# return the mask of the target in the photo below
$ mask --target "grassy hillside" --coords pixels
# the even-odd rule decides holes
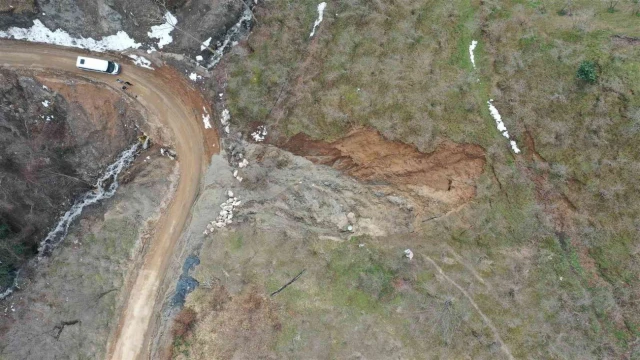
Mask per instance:
[[[640,150],[640,5],[635,2],[523,0],[379,1],[351,0],[328,2],[323,21],[313,38],[308,37],[317,14],[315,1],[270,0],[256,8],[257,25],[243,50],[227,56],[229,106],[235,123],[247,131],[266,123],[274,139],[284,139],[302,131],[317,139],[335,140],[357,125],[377,128],[388,138],[416,145],[422,151],[432,151],[442,140],[478,144],[486,149],[488,161],[474,200],[458,212],[424,224],[415,234],[367,239],[368,253],[357,253],[359,239],[300,255],[311,272],[302,286],[269,301],[279,325],[261,332],[270,334],[263,343],[277,358],[298,358],[311,350],[320,358],[345,358],[359,352],[372,359],[393,354],[400,358],[494,358],[508,355],[494,340],[496,331],[515,358],[640,358],[640,236]],[[295,263],[279,260],[288,250],[275,246],[274,265],[245,269],[247,275],[237,281],[244,289],[233,298],[240,301],[252,291],[266,294],[288,279],[271,276],[286,268],[288,275],[295,276]],[[493,99],[512,137],[523,151],[515,155],[488,112],[488,99]],[[582,62],[593,62],[596,78],[592,83],[576,76]],[[410,268],[396,256],[409,244],[417,255]],[[234,256],[249,256],[232,241],[223,246]],[[476,39],[475,69],[469,58],[469,44]],[[196,296],[190,306],[204,313],[203,300]],[[310,339],[325,336],[326,350]],[[203,315],[197,319],[204,328],[213,320]],[[266,241],[260,251],[270,251],[272,244]],[[378,329],[378,336],[362,329]]]

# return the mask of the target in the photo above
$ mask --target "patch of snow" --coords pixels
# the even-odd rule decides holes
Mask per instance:
[[[242,15],[237,23],[229,29],[225,35],[223,42],[218,44],[218,45],[213,53],[211,60],[207,66],[208,70],[214,67],[221,61],[225,51],[236,43],[235,41],[241,32],[242,28],[245,24],[249,24],[252,18],[251,10],[245,7],[245,9]]]
[[[474,53],[474,51],[478,43],[476,40],[473,40],[470,46],[469,47],[470,59],[475,70],[476,67]]]
[[[221,114],[221,116],[220,120],[222,125],[225,126],[229,124],[230,118],[230,113],[228,109],[224,109]]]
[[[246,159],[243,159],[238,165],[239,168],[243,168],[247,167],[249,163],[248,162]]]
[[[42,88],[45,90],[49,90],[49,88],[47,86],[43,85],[42,84]]]
[[[203,107],[204,114],[202,116],[203,121],[205,129],[209,129],[213,127],[212,126],[210,120],[210,116],[207,111],[206,108]]]
[[[152,70],[154,70],[155,69],[151,67],[151,61],[141,56],[140,56],[132,54],[128,55],[128,57],[134,60],[134,65],[138,66]]]
[[[198,62],[203,60],[203,56],[199,55],[197,56],[196,57],[196,61],[198,61]]]
[[[412,260],[414,255],[412,251],[410,249],[406,249],[404,252],[404,256],[410,260]]]
[[[262,125],[258,127],[256,131],[251,134],[252,139],[257,142],[262,142],[266,138],[267,132],[266,126]]]
[[[510,143],[511,146],[513,151],[517,154],[521,152],[517,145],[517,143],[513,140],[511,140]]]
[[[220,121],[224,128],[223,128],[225,133],[228,134],[229,134],[230,130],[230,123],[229,125],[230,117],[230,113],[228,109],[225,109],[221,114],[221,116]]]
[[[208,48],[212,39],[210,36],[209,38],[202,43],[200,49],[200,51],[203,51]]]
[[[174,40],[170,34],[173,30],[178,21],[176,17],[172,15],[168,10],[164,15],[165,23],[158,25],[152,26],[150,31],[146,34],[151,38],[159,39],[157,45],[160,50],[166,45],[170,44]]]
[[[492,103],[493,99],[491,99],[486,103],[488,103],[489,109],[491,115],[494,119],[496,123],[497,128],[505,138],[509,139],[512,150],[517,154],[520,153],[520,149],[517,146],[516,142],[511,139],[506,127],[496,107]]]
[[[310,38],[313,37],[317,28],[323,20],[323,13],[326,7],[326,2],[321,2],[317,7],[318,13],[318,17],[315,22],[311,33],[310,34]]]
[[[96,40],[92,38],[74,38],[64,30],[60,29],[52,31],[45,26],[40,20],[36,19],[33,26],[29,28],[22,28],[12,27],[5,31],[0,31],[0,38],[12,38],[18,40],[24,40],[32,42],[38,42],[71,47],[82,48],[97,52],[112,51],[121,51],[132,48],[137,49],[142,45],[137,43],[125,31],[119,31],[114,35],[104,37],[100,40]]]
[[[197,81],[198,77],[196,73],[190,73],[189,78],[191,79],[189,80],[196,81]]]
[[[44,100],[42,103],[43,106],[48,108],[50,104],[51,103],[47,100]]]
[[[146,53],[150,54],[157,51],[154,47],[152,47],[146,51],[148,52]]]

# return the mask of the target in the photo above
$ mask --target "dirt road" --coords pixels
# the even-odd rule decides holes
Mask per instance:
[[[144,69],[125,63],[121,77],[133,83],[137,100],[149,111],[149,121],[165,128],[171,133],[178,153],[181,177],[174,198],[158,223],[140,269],[130,289],[127,300],[120,315],[118,333],[110,343],[107,356],[112,359],[134,359],[147,357],[151,322],[160,287],[176,243],[189,217],[190,211],[199,190],[201,178],[207,163],[207,149],[218,148],[216,132],[210,129],[206,133],[199,118],[204,101],[172,72],[152,71]],[[76,55],[87,55],[87,52],[38,44],[9,41],[0,41],[0,66],[50,71],[70,72],[113,87],[119,87],[114,76],[103,74],[81,71],[75,67]],[[114,57],[98,53],[95,57],[106,58]]]

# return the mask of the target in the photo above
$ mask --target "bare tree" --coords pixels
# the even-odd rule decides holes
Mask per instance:
[[[618,5],[619,1],[620,0],[603,0],[607,5],[607,11],[611,13],[615,12],[615,7]]]
[[[460,314],[454,303],[454,298],[451,297],[444,300],[444,302],[437,305],[437,309],[434,309],[434,322],[432,330],[437,332],[440,336],[443,342],[448,345],[450,342],[454,334],[460,325],[462,321]]]

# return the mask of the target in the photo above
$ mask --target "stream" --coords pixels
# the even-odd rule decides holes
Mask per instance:
[[[118,176],[122,170],[131,165],[136,155],[140,144],[136,143],[128,149],[120,153],[116,161],[107,167],[104,174],[99,178],[94,186],[94,189],[89,191],[76,201],[72,206],[60,219],[54,229],[49,232],[45,239],[41,242],[38,250],[39,254],[39,258],[50,255],[55,246],[61,242],[66,236],[71,223],[79,216],[85,207],[96,203],[104,199],[112,197],[115,193],[118,187]]]
[[[118,181],[118,177],[122,170],[131,165],[137,155],[140,144],[136,142],[134,145],[120,153],[115,161],[107,167],[104,173],[97,181],[93,189],[87,192],[74,202],[71,208],[62,215],[55,226],[41,243],[38,249],[38,259],[50,255],[55,247],[64,240],[71,224],[82,212],[85,207],[96,203],[104,199],[111,198],[115,193],[119,185]],[[9,296],[18,286],[18,282],[19,270],[14,280],[13,285],[0,294],[0,300]]]

